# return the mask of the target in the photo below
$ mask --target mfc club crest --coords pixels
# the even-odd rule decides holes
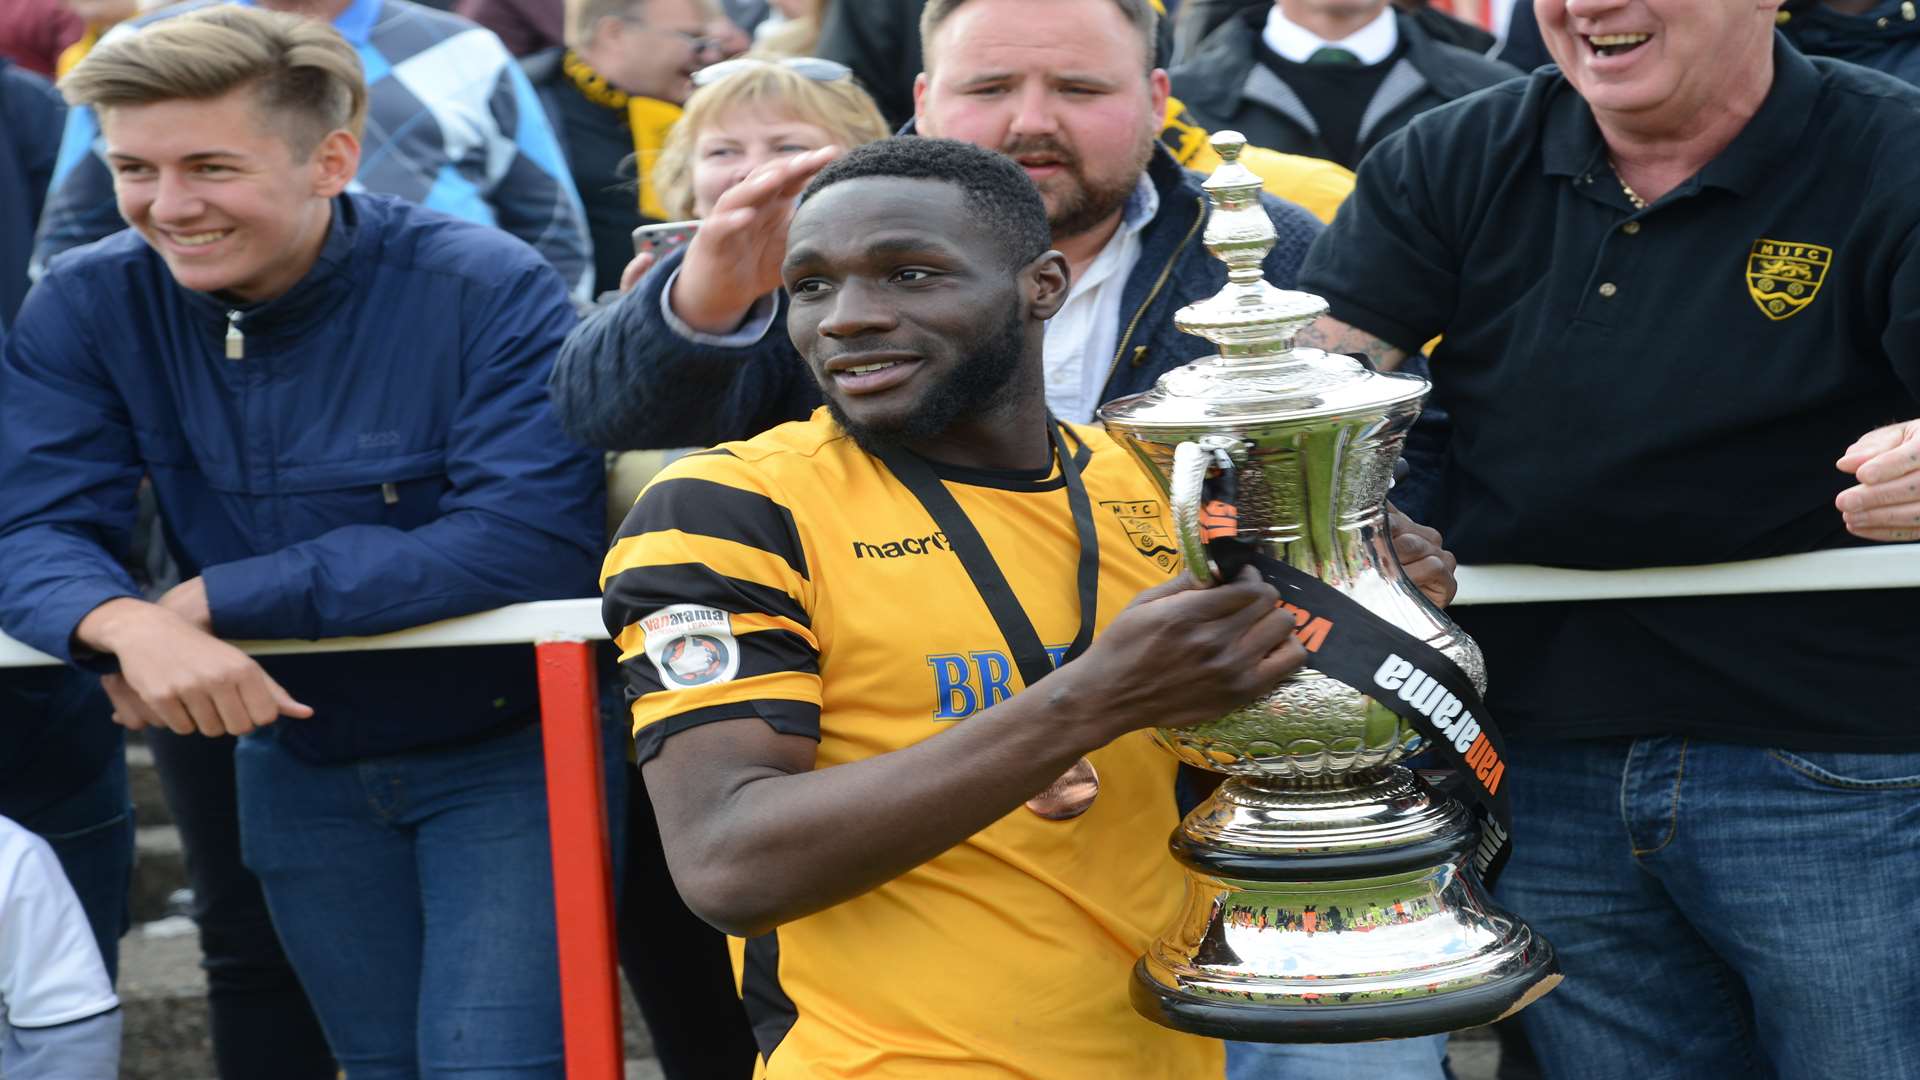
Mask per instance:
[[[1831,248],[1817,245],[1778,241],[1763,238],[1754,242],[1748,260],[1746,278],[1749,293],[1762,312],[1771,320],[1780,321],[1797,314],[1811,303],[1820,288],[1831,262],[1833,252]]]
[[[1103,501],[1100,505],[1113,514],[1124,529],[1135,549],[1162,569],[1171,573],[1178,565],[1180,557],[1167,530],[1161,503],[1153,500],[1134,500],[1130,501]]]

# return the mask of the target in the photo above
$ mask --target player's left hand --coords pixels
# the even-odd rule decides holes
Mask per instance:
[[[1450,603],[1457,591],[1456,570],[1457,562],[1453,554],[1444,548],[1441,535],[1436,529],[1415,523],[1390,503],[1387,507],[1389,526],[1395,553],[1407,577],[1437,606],[1444,608]]]
[[[1835,503],[1849,532],[1866,539],[1881,541],[1920,541],[1920,418],[1875,429],[1858,439],[1835,464],[1842,471],[1852,474],[1860,483],[1837,494]]]

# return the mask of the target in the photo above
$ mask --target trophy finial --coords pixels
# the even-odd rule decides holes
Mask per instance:
[[[1218,295],[1182,309],[1176,315],[1176,325],[1185,332],[1204,337],[1220,346],[1222,357],[1271,355],[1288,349],[1293,334],[1327,309],[1324,301],[1305,293],[1278,290],[1264,279],[1263,264],[1278,236],[1262,200],[1263,180],[1239,159],[1248,144],[1242,133],[1224,129],[1210,135],[1210,143],[1222,160],[1202,184],[1210,205],[1203,235],[1204,246],[1228,268],[1228,282]]]
[[[1239,131],[1223,130],[1212,134],[1209,141],[1214,150],[1220,155],[1224,163],[1231,164],[1237,162],[1239,155],[1246,145],[1246,138]]]

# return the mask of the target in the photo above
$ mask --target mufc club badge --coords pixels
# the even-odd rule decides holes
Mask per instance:
[[[1773,321],[1780,321],[1796,315],[1813,301],[1823,282],[1834,254],[1831,248],[1818,245],[1780,241],[1763,238],[1753,242],[1746,270],[1746,281],[1750,295],[1763,314]]]
[[[1153,500],[1130,500],[1126,501],[1102,501],[1100,506],[1111,513],[1122,526],[1135,550],[1164,570],[1172,572],[1179,564],[1179,555],[1167,530],[1164,511],[1160,502]]]
[[[642,618],[639,623],[645,633],[645,652],[657,670],[663,689],[680,689],[728,681],[736,676],[739,664],[739,649],[731,630],[731,617],[722,610],[694,604],[676,604],[656,611]]]

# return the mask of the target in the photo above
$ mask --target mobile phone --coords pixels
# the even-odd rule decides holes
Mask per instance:
[[[697,230],[700,223],[696,220],[641,225],[632,231],[632,240],[636,254],[664,254],[687,243]]]

